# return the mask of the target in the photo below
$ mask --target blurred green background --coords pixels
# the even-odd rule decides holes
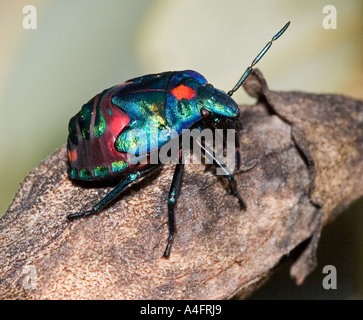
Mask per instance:
[[[32,168],[66,141],[68,120],[80,109],[81,105],[105,88],[143,74],[172,70],[193,69],[201,73],[218,88],[229,90],[259,51],[286,22],[291,20],[291,26],[258,65],[273,90],[299,90],[320,93],[341,93],[363,100],[363,61],[362,57],[363,39],[363,0],[338,1],[258,0],[253,1],[235,0],[110,0],[14,1],[0,0],[0,119],[1,123],[0,146],[0,216],[5,212],[22,180]],[[295,287],[288,277],[288,268],[282,269],[254,298],[363,298],[363,262],[361,233],[363,229],[363,201],[360,202],[324,230],[319,251],[319,267],[303,286]],[[338,290],[332,291],[322,289],[322,267],[326,264],[334,264],[338,270]],[[37,8],[37,30],[24,30],[22,23],[24,18],[23,7],[30,4]],[[322,24],[324,18],[323,7],[328,4],[337,8],[337,29],[325,30]],[[241,89],[233,97],[240,103],[254,103]]]

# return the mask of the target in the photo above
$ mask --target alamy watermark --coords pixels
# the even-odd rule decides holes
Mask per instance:
[[[35,6],[33,5],[27,5],[23,7],[23,14],[25,14],[25,15],[22,21],[23,28],[27,30],[33,29],[37,29],[37,11]]]
[[[333,289],[337,289],[337,271],[335,266],[331,265],[325,265],[322,271],[323,274],[327,274],[323,279],[322,284],[323,288],[327,290]]]
[[[37,276],[36,267],[32,265],[26,265],[22,271],[23,274],[25,274],[24,279],[23,277],[22,285],[25,290],[31,290],[36,288],[37,286]]]
[[[337,10],[335,6],[333,5],[327,5],[325,6],[324,6],[322,11],[325,15],[322,21],[322,24],[323,28],[327,30],[332,29],[337,29]]]
[[[193,163],[198,164],[202,163],[202,153],[204,156],[204,164],[217,164],[216,175],[227,175],[234,171],[236,159],[236,133],[235,129],[211,129],[207,128],[202,130],[196,128],[192,129],[183,129],[180,135],[176,130],[170,129],[166,132],[157,128],[151,124],[147,130],[137,129],[127,131],[123,140],[128,142],[128,149],[125,150],[128,157],[127,161],[133,165],[150,163],[151,164],[166,164],[171,163],[176,164],[180,162],[186,164]]]

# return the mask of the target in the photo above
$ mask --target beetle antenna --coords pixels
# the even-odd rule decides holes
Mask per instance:
[[[290,20],[289,22],[285,24],[285,25],[265,46],[255,58],[252,62],[250,66],[248,67],[232,90],[230,90],[227,94],[230,96],[232,96],[234,92],[238,90],[252,71],[253,70],[253,66],[257,64],[259,61],[269,49],[274,41],[276,40],[283,34],[290,24]]]

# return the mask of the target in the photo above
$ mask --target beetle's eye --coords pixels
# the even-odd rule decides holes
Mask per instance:
[[[209,111],[207,109],[203,108],[201,110],[201,115],[203,118],[207,118],[209,115]]]

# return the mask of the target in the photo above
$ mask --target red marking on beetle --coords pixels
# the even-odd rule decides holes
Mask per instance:
[[[71,151],[69,149],[68,152],[68,158],[70,162],[77,161],[78,156],[77,151],[76,149]]]
[[[178,100],[184,99],[182,98],[190,100],[194,98],[195,94],[195,90],[189,87],[182,84],[173,89],[171,92]]]
[[[125,112],[119,113],[121,114],[115,114],[114,112],[114,116],[110,116],[109,118],[109,122],[107,125],[110,129],[113,134],[114,134],[116,138],[118,135],[123,129],[130,121],[130,119]]]

